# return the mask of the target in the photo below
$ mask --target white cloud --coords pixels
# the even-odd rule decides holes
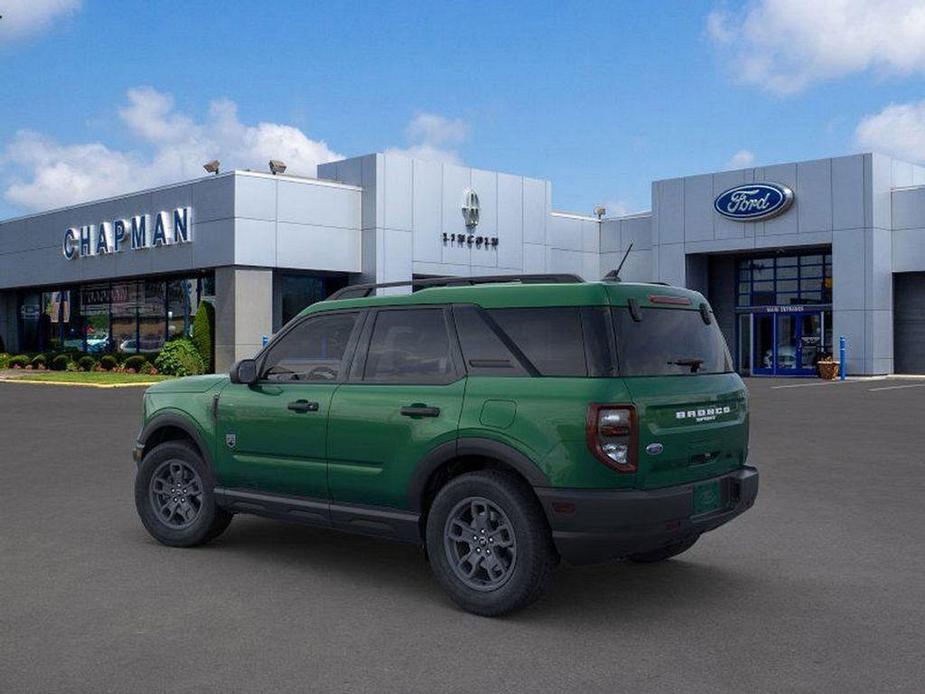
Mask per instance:
[[[732,10],[724,7],[711,12],[706,23],[707,33],[724,57],[732,78],[740,83],[756,85],[769,91],[784,94],[800,91],[812,83],[841,77],[856,72],[872,69],[884,73],[907,74],[925,72],[925,3],[919,0],[754,0]]]
[[[316,176],[318,164],[343,158],[324,142],[312,139],[299,129],[288,125],[264,122],[248,126],[238,119],[236,104],[226,99],[211,102],[207,118],[200,122],[175,110],[173,97],[147,86],[129,90],[126,105],[119,110],[119,116],[130,132],[139,139],[140,151],[118,151],[100,142],[64,145],[36,132],[25,130],[18,132],[0,155],[0,169],[7,173],[8,182],[4,191],[5,200],[28,210],[48,209],[204,175],[202,163],[219,158],[223,170],[248,167],[263,170],[270,159],[281,159],[289,166],[287,173]]]
[[[753,164],[755,157],[754,153],[748,150],[743,149],[738,151],[731,156],[726,165],[730,169],[736,169],[749,167]]]
[[[60,16],[70,14],[80,8],[81,0],[6,0],[0,7],[0,13],[3,17],[0,21],[0,46],[12,40],[24,37],[38,32],[44,29]]]
[[[460,119],[450,119],[435,113],[418,113],[406,127],[405,133],[410,145],[404,148],[389,148],[386,153],[396,153],[415,158],[450,163],[462,163],[456,147],[467,139],[469,131],[468,125]]]
[[[891,104],[875,114],[869,115],[862,119],[855,130],[855,139],[861,149],[879,152],[896,156],[903,159],[921,162],[925,161],[925,100],[916,102],[903,104]]]

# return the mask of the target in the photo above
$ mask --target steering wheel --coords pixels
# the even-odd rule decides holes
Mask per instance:
[[[307,375],[307,380],[335,380],[337,377],[337,371],[329,366],[321,365],[313,368]]]

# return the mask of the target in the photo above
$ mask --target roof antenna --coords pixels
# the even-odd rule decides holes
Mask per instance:
[[[620,282],[621,280],[619,274],[623,267],[633,246],[633,242],[631,242],[628,247],[619,265],[616,269],[611,271],[604,277],[604,281],[609,281]]]

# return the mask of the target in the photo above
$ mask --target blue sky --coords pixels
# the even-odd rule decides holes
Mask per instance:
[[[104,2],[92,0],[11,0],[0,3],[0,218],[198,175],[200,163],[215,156],[232,166],[264,168],[268,151],[277,151],[295,173],[308,173],[314,162],[394,148],[474,166],[551,179],[556,209],[587,212],[604,202],[614,211],[648,210],[651,179],[876,149],[915,160],[925,159],[925,14],[914,0],[757,0],[753,2],[448,3],[258,2]]]

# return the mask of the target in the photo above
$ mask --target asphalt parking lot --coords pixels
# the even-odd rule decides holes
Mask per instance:
[[[0,692],[256,692],[260,691],[505,692],[847,692],[922,691],[925,667],[925,380],[891,379],[828,384],[817,381],[752,380],[751,461],[761,468],[762,486],[755,509],[706,537],[688,553],[664,564],[561,568],[551,592],[530,610],[495,621],[461,613],[441,594],[416,548],[240,516],[217,542],[194,550],[167,549],[150,540],[134,514],[130,449],[140,418],[141,388],[108,390],[0,383]]]

